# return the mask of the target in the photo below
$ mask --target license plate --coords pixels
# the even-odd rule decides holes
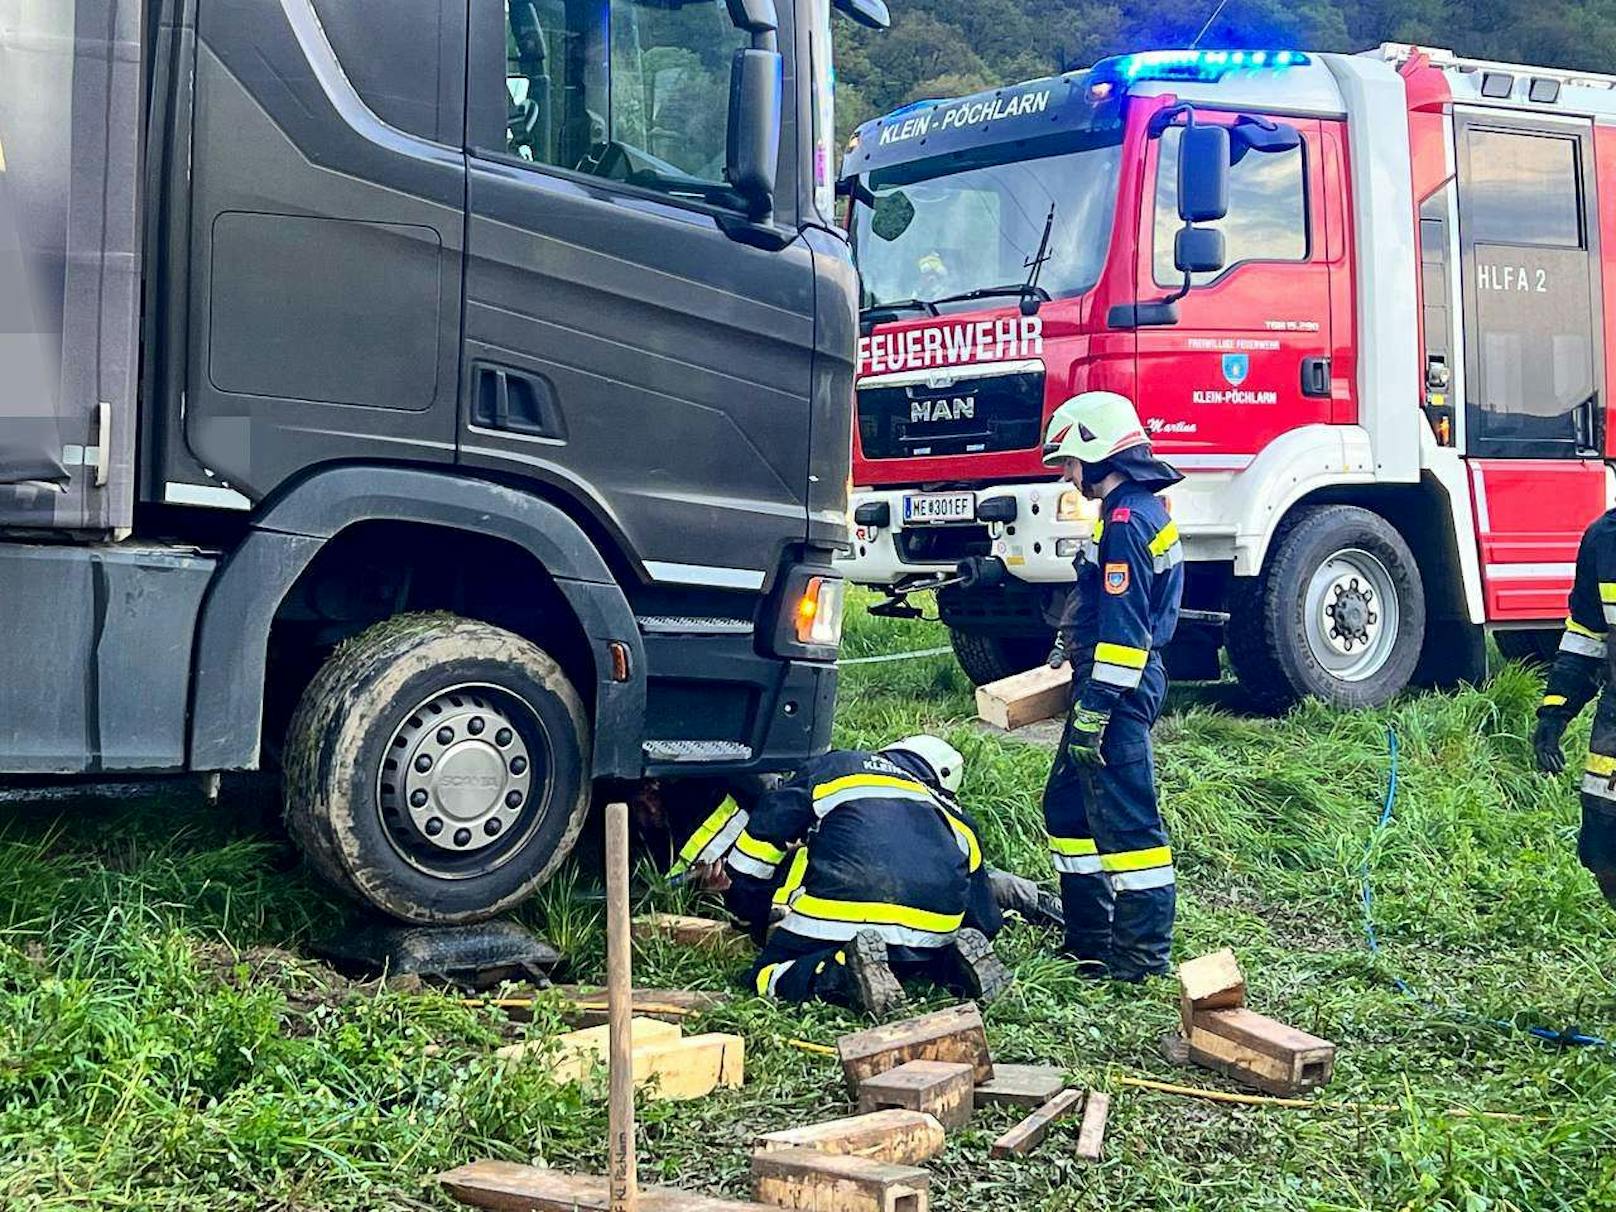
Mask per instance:
[[[975,502],[974,493],[962,492],[958,493],[914,494],[905,496],[903,502],[903,519],[906,524],[928,524],[975,521]]]

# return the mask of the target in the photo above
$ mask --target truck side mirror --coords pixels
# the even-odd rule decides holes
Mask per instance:
[[[1216,229],[1186,225],[1177,232],[1174,243],[1174,263],[1176,268],[1187,275],[1192,274],[1216,272],[1224,267],[1226,255],[1224,234]]]
[[[1228,208],[1230,141],[1228,128],[1216,125],[1188,125],[1183,130],[1179,153],[1178,178],[1178,209],[1180,218],[1187,223],[1210,222],[1225,218]]]
[[[781,136],[783,93],[783,61],[778,51],[749,48],[737,50],[732,63],[729,103],[725,177],[746,204],[748,216],[756,222],[767,218],[773,210]]]

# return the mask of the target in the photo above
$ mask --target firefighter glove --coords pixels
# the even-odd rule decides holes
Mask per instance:
[[[1561,740],[1568,723],[1558,716],[1546,714],[1539,717],[1532,741],[1538,769],[1545,774],[1557,774],[1564,770],[1565,760]]]
[[[1057,669],[1068,662],[1068,651],[1066,635],[1058,632],[1046,661],[1048,668]]]
[[[1073,708],[1070,717],[1069,739],[1067,745],[1068,755],[1073,762],[1085,766],[1104,766],[1104,761],[1101,751],[1101,743],[1109,717],[1107,713],[1078,706]]]

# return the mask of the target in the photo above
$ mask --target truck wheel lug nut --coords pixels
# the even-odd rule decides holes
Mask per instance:
[[[512,790],[505,796],[505,803],[507,807],[512,809],[520,807],[523,801],[523,796],[521,792],[516,790]]]
[[[462,828],[457,830],[453,836],[454,845],[463,847],[470,843],[472,836],[469,829]]]
[[[443,745],[447,745],[453,742],[455,733],[452,728],[445,726],[437,731],[436,738],[439,744]]]
[[[502,748],[509,745],[513,739],[513,734],[511,730],[507,728],[502,728],[495,734],[495,743]]]
[[[483,828],[486,835],[491,837],[495,836],[501,831],[502,825],[501,821],[497,818],[492,818],[485,822]]]
[[[521,756],[515,756],[510,763],[510,770],[513,775],[522,775],[528,769],[528,763],[526,758]]]
[[[425,773],[431,770],[433,765],[433,758],[428,754],[423,753],[416,757],[414,764],[415,768],[418,772]]]
[[[435,837],[442,833],[444,826],[444,822],[439,818],[435,817],[428,820],[425,825],[425,832],[430,836]]]
[[[481,735],[486,726],[485,721],[480,717],[473,717],[468,724],[468,730],[472,736],[476,736]]]
[[[412,806],[418,808],[425,807],[429,800],[429,794],[423,789],[419,789],[411,793],[410,802]]]

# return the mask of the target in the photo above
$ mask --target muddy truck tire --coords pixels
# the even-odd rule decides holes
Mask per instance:
[[[582,701],[557,662],[531,642],[507,630],[446,614],[396,616],[344,642],[305,689],[289,729],[285,758],[286,819],[289,831],[316,872],[345,895],[403,921],[421,924],[467,923],[492,917],[526,899],[572,851],[589,806],[589,725]]]

